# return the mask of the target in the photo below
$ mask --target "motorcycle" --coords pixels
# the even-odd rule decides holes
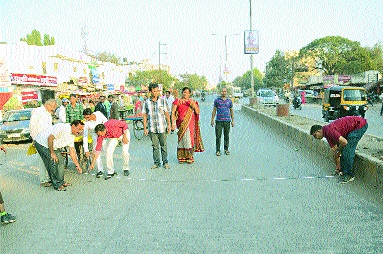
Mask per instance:
[[[296,98],[295,96],[293,100],[292,104],[293,102],[293,107],[294,109],[298,109],[298,107],[300,111],[302,108],[302,100],[300,96],[296,96]]]
[[[205,100],[205,95],[203,93],[201,96],[201,101],[204,102]]]

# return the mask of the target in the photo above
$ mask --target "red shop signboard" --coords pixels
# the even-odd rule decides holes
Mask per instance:
[[[53,76],[40,75],[34,74],[26,74],[12,73],[11,76],[11,84],[26,84],[42,86],[57,86],[57,77]]]

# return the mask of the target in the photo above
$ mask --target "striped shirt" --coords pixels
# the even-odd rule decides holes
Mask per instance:
[[[231,117],[230,110],[233,106],[232,101],[229,99],[224,100],[220,97],[214,100],[214,106],[217,110],[216,119],[216,121],[223,122],[229,122],[231,121]]]
[[[158,97],[159,98],[155,101],[154,101],[150,98],[145,101],[142,111],[142,113],[147,115],[148,123],[148,131],[152,133],[164,133],[166,130],[166,120],[165,113],[168,112],[169,114],[169,110],[166,102],[165,99]]]

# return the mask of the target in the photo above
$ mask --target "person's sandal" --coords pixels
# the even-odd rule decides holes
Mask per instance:
[[[62,185],[63,186],[59,186],[57,189],[57,191],[66,191],[66,188]]]
[[[227,150],[225,150],[225,155],[230,155],[230,152]]]
[[[72,184],[67,182],[64,182],[64,183],[65,184],[61,185],[65,187],[72,186]]]
[[[218,152],[216,152],[216,156],[221,156],[221,154],[218,150]]]

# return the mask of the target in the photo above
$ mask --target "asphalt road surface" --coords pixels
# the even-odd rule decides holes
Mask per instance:
[[[337,179],[329,176],[334,166],[330,161],[280,135],[275,131],[236,110],[235,125],[231,133],[230,155],[215,156],[214,128],[210,124],[213,97],[209,96],[206,102],[201,103],[201,128],[206,152],[196,154],[194,165],[177,164],[176,155],[177,134],[168,135],[168,147],[171,169],[149,170],[152,164],[151,145],[148,137],[137,141],[132,137],[130,149],[131,176],[125,178],[121,173],[122,159],[120,146],[116,150],[115,163],[118,176],[109,180],[97,179],[92,174],[80,175],[74,172],[72,163],[65,179],[73,184],[65,193],[38,186],[37,170],[31,157],[26,156],[27,144],[7,146],[9,154],[1,155],[0,178],[1,190],[6,203],[7,210],[17,216],[17,222],[0,227],[1,253],[379,253],[383,252],[382,206],[357,181],[344,185],[337,183]]]

